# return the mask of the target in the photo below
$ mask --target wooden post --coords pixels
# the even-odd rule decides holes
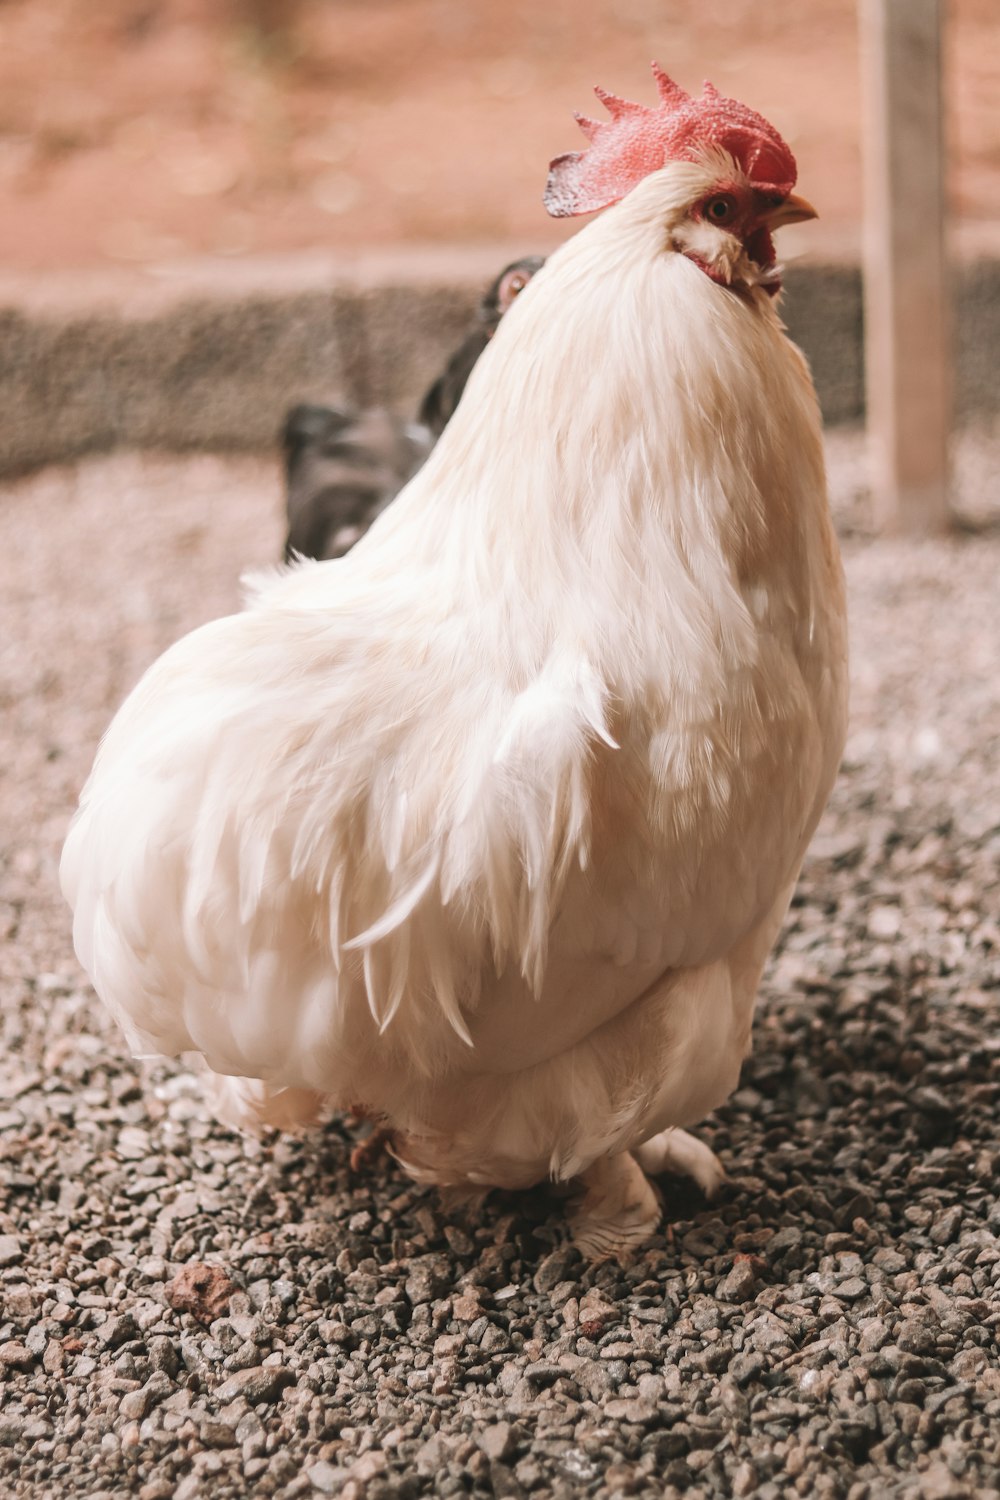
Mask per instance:
[[[944,234],[945,210],[941,67],[942,0],[860,0],[860,30],[865,110],[865,298],[867,414],[874,469],[875,518],[879,527],[914,534],[933,534],[948,526],[948,451],[951,420],[951,379],[949,283]]]

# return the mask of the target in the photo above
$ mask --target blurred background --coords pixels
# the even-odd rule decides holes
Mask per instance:
[[[548,157],[579,144],[571,110],[591,111],[593,82],[652,103],[648,61],[655,56],[689,88],[705,75],[773,120],[798,155],[802,188],[822,211],[823,227],[782,248],[854,256],[862,205],[856,0],[513,0],[479,5],[447,0],[0,0],[0,266],[19,271],[145,263],[194,256],[268,256],[318,248],[356,252],[375,245],[505,245],[545,249],[570,231],[549,221],[539,203]],[[980,240],[1000,218],[1000,60],[996,0],[951,0],[947,66],[952,205],[964,239]]]

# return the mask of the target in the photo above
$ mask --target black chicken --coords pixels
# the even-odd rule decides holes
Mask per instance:
[[[451,357],[442,373],[425,394],[418,412],[417,421],[429,429],[435,439],[439,436],[456,408],[474,365],[492,337],[504,313],[544,263],[544,256],[527,256],[507,266],[488,288],[479,306],[476,325]]]
[[[408,422],[379,408],[360,411],[309,404],[296,405],[286,416],[283,434],[288,529],[284,554],[286,562],[296,555],[322,559],[340,557],[349,550],[427,458],[459,402],[470,373],[511,303],[544,262],[544,257],[528,256],[509,264],[487,289],[478,309],[476,323],[422,399],[416,422]]]

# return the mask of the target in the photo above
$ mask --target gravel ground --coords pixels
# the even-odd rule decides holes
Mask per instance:
[[[844,523],[853,619],[853,727],[843,774],[812,850],[764,995],[740,1091],[701,1130],[732,1173],[719,1202],[707,1207],[691,1184],[665,1182],[668,1224],[634,1265],[585,1268],[564,1242],[563,1211],[553,1194],[495,1195],[475,1213],[410,1184],[388,1160],[352,1174],[347,1125],[308,1139],[243,1140],[217,1127],[201,1106],[197,1081],[178,1064],[139,1074],[76,969],[55,876],[61,836],[102,727],[141,668],[184,629],[233,605],[240,568],[275,556],[281,539],[276,473],[266,464],[118,457],[39,476],[0,492],[0,979],[1,983],[0,1490],[5,1496],[169,1497],[663,1494],[693,1497],[993,1497],[1000,1489],[1000,1197],[1000,1028],[1000,614],[1000,538],[988,529],[934,546],[864,540],[863,451],[855,435],[831,443],[832,482]],[[996,514],[1000,445],[969,438],[959,454],[968,511]]]

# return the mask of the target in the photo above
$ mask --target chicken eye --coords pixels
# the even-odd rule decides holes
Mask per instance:
[[[505,277],[501,283],[498,295],[498,301],[501,311],[506,311],[517,296],[524,288],[531,278],[522,272],[514,272]]]
[[[736,203],[734,198],[727,194],[719,194],[707,200],[704,207],[704,217],[714,223],[720,225],[726,224],[732,220],[736,212]]]

